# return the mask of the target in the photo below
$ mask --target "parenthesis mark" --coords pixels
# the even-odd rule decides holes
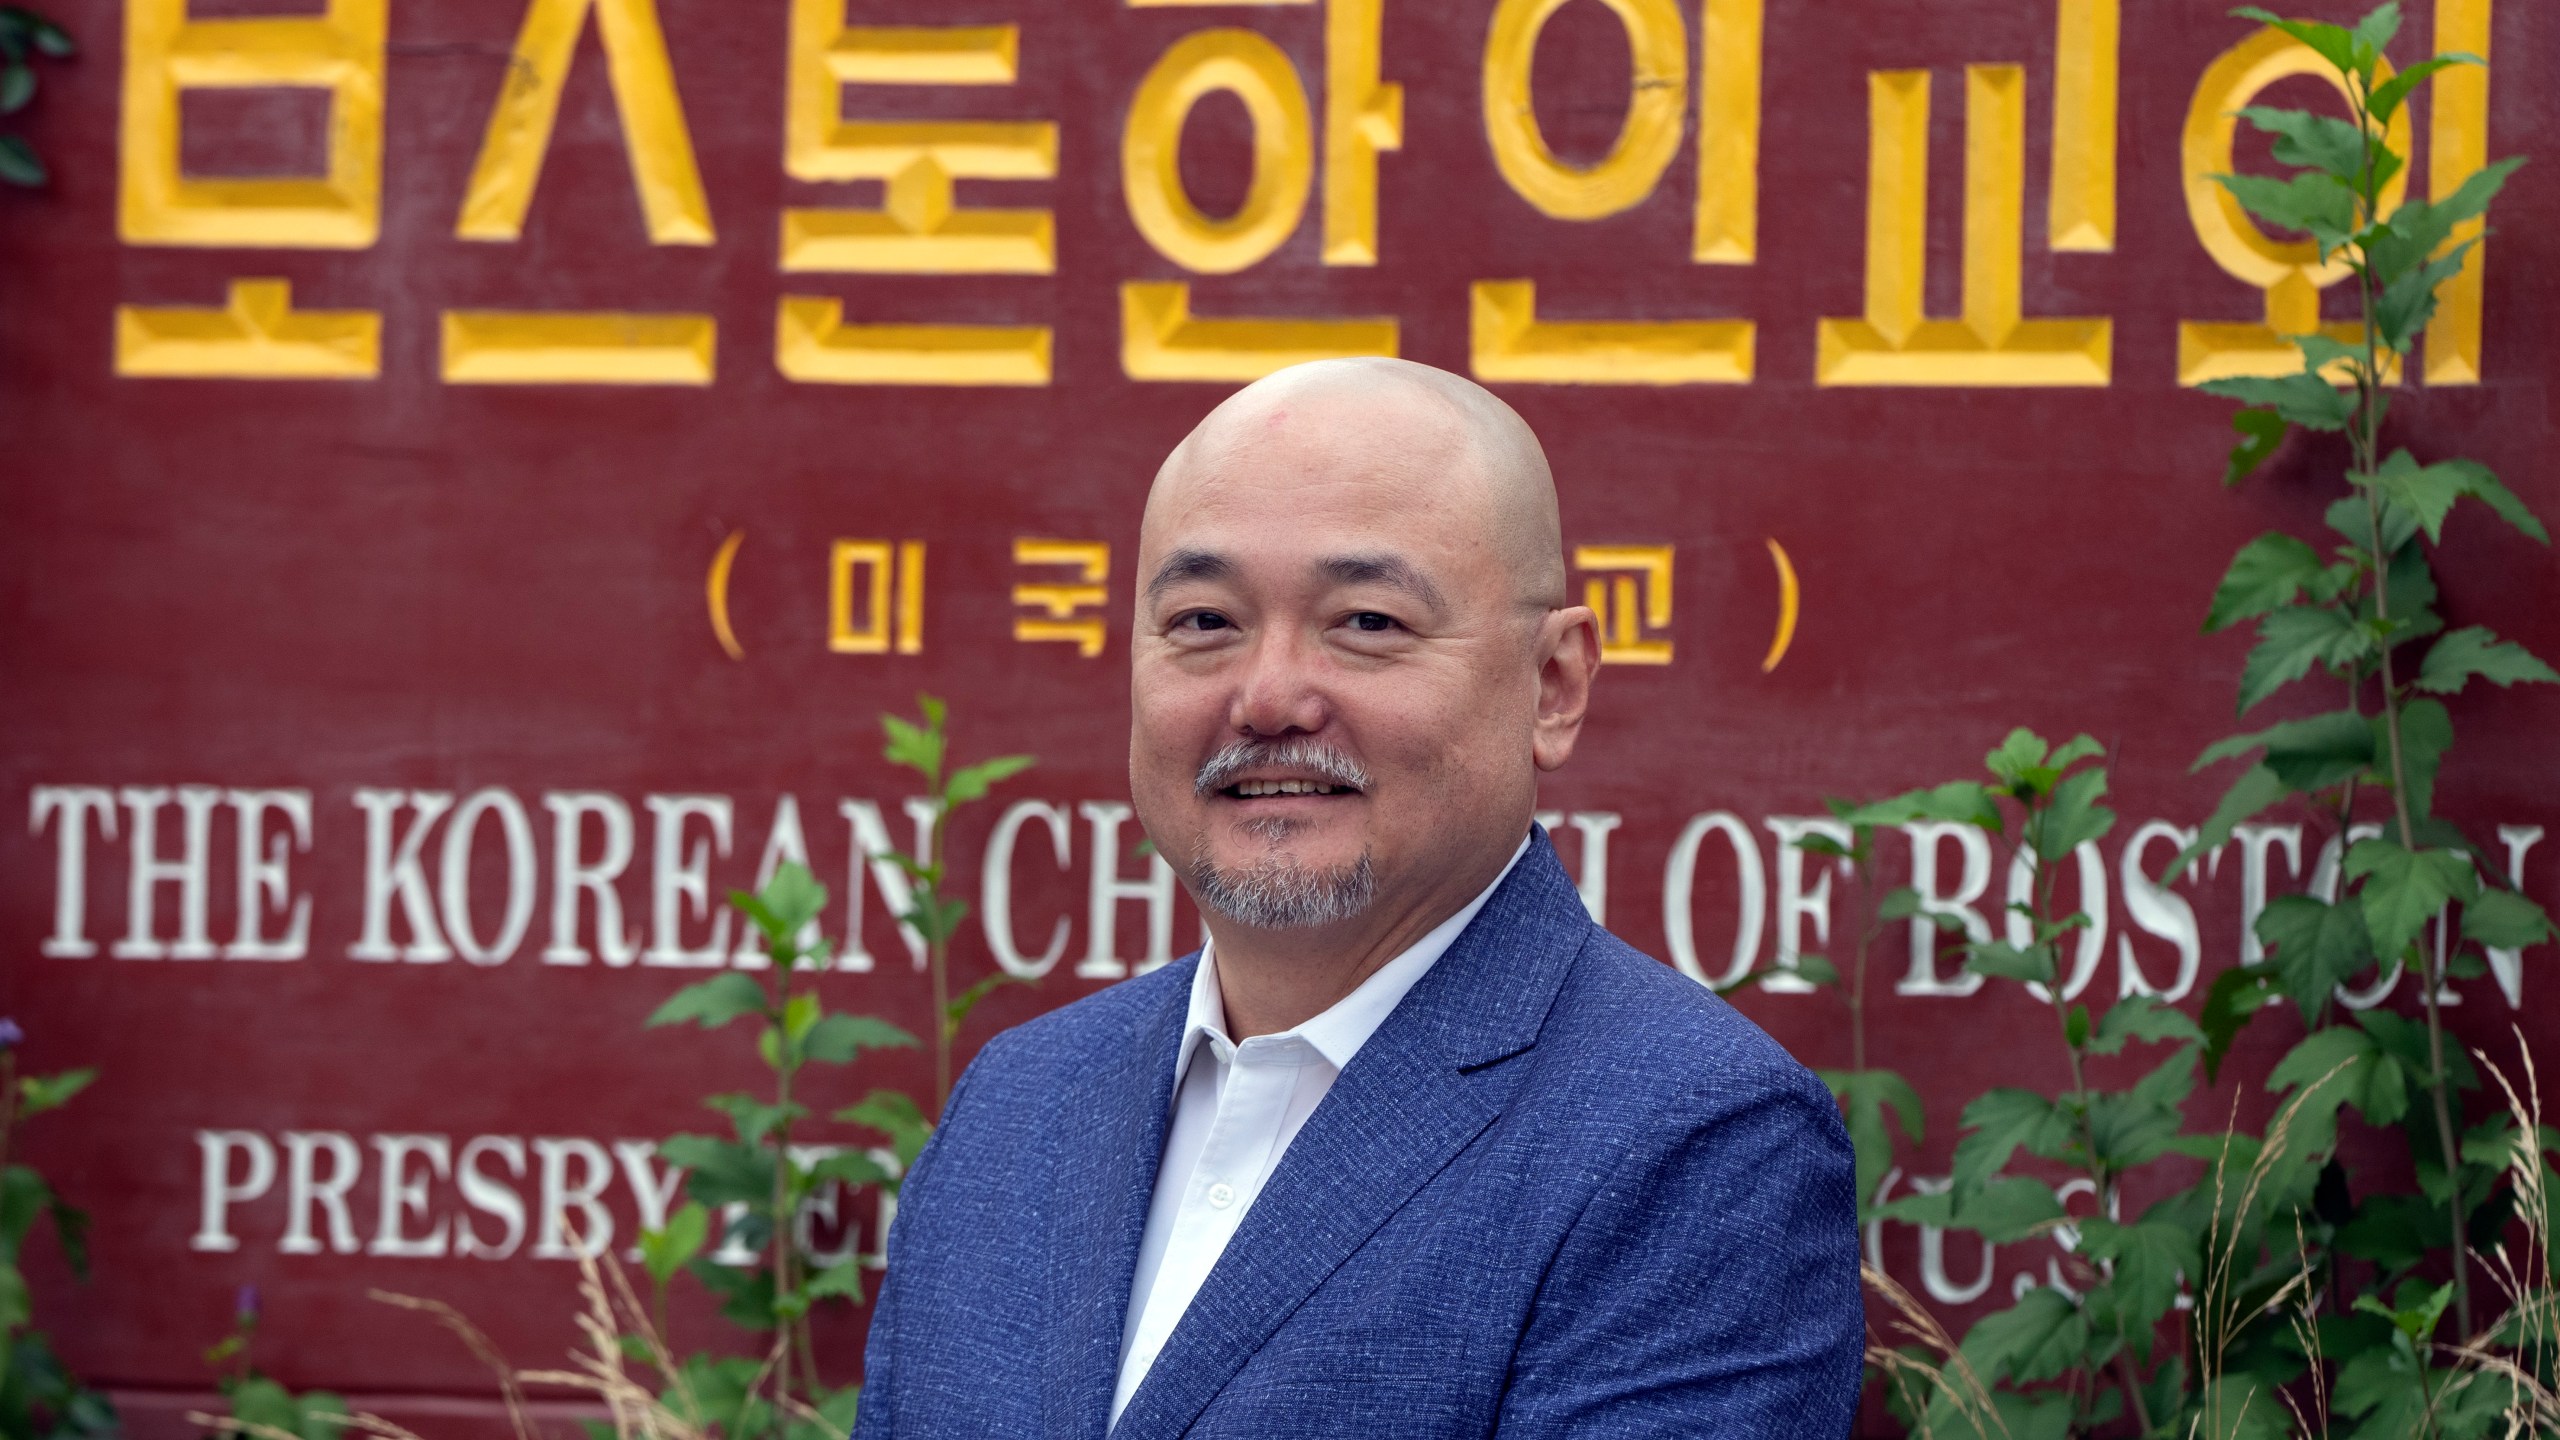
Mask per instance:
[[[1791,645],[1798,619],[1800,602],[1799,581],[1786,550],[1772,537],[1765,542],[1777,571],[1779,586],[1779,610],[1775,634],[1762,665],[1764,673],[1773,672]]]
[[[706,580],[706,597],[711,625],[717,640],[732,660],[743,660],[743,651],[733,631],[728,611],[728,591],[733,564],[745,534],[741,530],[729,534],[714,556]]]

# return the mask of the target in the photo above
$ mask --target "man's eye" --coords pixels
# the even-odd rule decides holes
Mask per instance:
[[[1368,633],[1382,633],[1396,628],[1397,623],[1393,618],[1378,612],[1358,612],[1349,617],[1348,623],[1356,630]]]
[[[1176,619],[1175,629],[1197,632],[1214,632],[1230,628],[1231,624],[1227,617],[1215,612],[1194,612]]]

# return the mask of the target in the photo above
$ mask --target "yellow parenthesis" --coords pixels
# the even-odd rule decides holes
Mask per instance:
[[[2314,75],[2346,95],[2344,83],[2313,50],[2273,27],[2265,27],[2223,53],[2202,75],[2188,109],[2182,139],[2182,180],[2191,226],[2210,256],[2228,275],[2265,291],[2264,324],[2182,322],[2179,328],[2179,382],[2190,387],[2217,378],[2291,373],[2301,367],[2301,355],[2285,337],[2322,330],[2343,341],[2361,340],[2352,327],[2321,325],[2318,292],[2352,273],[2342,257],[2322,263],[2313,240],[2279,241],[2267,235],[2241,205],[2211,177],[2232,170],[2238,111],[2279,80]],[[2409,110],[2403,106],[2389,126],[2388,143],[2399,154],[2410,154]],[[2406,193],[2405,169],[2384,185],[2383,212],[2396,208]],[[2385,60],[2376,80],[2392,73]]]
[[[1233,273],[1268,257],[1297,228],[1308,197],[1314,170],[1314,144],[1307,93],[1286,56],[1273,42],[1247,29],[1222,28],[1194,32],[1170,47],[1145,76],[1130,106],[1122,146],[1123,189],[1134,224],[1164,258],[1199,273]],[[1204,96],[1220,89],[1237,96],[1247,111],[1253,129],[1253,173],[1246,198],[1234,216],[1215,220],[1193,205],[1181,182],[1178,160],[1181,132],[1192,107]]]
[[[743,530],[731,532],[716,552],[706,579],[706,596],[710,618],[715,637],[732,660],[743,660],[743,651],[731,626],[728,603],[729,581],[736,556],[743,540]]]
[[[650,240],[657,245],[708,245],[716,238],[654,0],[531,0],[465,196],[455,233],[462,239],[509,242],[518,239],[545,160],[566,76],[590,7],[595,8],[633,180]]]
[[[129,0],[126,18],[118,225],[121,239],[133,244],[358,249],[372,245],[379,234],[387,0],[331,0],[320,17],[189,20],[185,0]],[[317,178],[187,178],[181,169],[180,96],[188,88],[317,88],[329,92],[327,174]]]
[[[1609,154],[1589,169],[1566,165],[1548,148],[1533,111],[1531,78],[1532,60],[1543,25],[1567,0],[1500,0],[1488,34],[1482,69],[1483,119],[1498,168],[1513,189],[1543,213],[1559,219],[1590,220],[1625,211],[1648,196],[1678,149],[1683,130],[1687,74],[1686,32],[1676,0],[1604,0],[1625,28],[1633,71],[1632,91],[1622,128]]]
[[[1765,542],[1776,569],[1779,586],[1779,612],[1774,638],[1762,664],[1763,673],[1773,672],[1791,645],[1799,616],[1800,592],[1797,574],[1784,547],[1772,537]]]

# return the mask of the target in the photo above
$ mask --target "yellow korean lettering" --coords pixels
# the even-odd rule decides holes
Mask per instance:
[[[2111,322],[2105,317],[2029,318],[2022,316],[2025,76],[2016,65],[1966,66],[1967,108],[1961,316],[1953,320],[1928,318],[1924,310],[1930,80],[1928,71],[1889,71],[1870,74],[1870,146],[1864,314],[1857,318],[1825,318],[1819,322],[1816,378],[1819,385],[2104,386],[2111,371]]]
[[[714,377],[716,324],[710,315],[681,313],[577,312],[454,310],[443,313],[441,331],[441,378],[448,384],[554,384],[567,383],[709,385]]]
[[[1584,601],[1597,617],[1603,663],[1665,665],[1673,662],[1673,642],[1661,633],[1672,621],[1672,574],[1674,547],[1667,545],[1582,545],[1574,547],[1573,564],[1577,571],[1596,572],[1586,581]]]
[[[2430,190],[2432,199],[2443,200],[2487,163],[2488,73],[2485,67],[2457,65],[2437,73],[2431,81]],[[2437,290],[2437,309],[2426,331],[2423,372],[2428,385],[2475,385],[2481,381],[2482,309],[2486,240],[2470,249],[2459,272]],[[2491,42],[2492,0],[2436,0],[2433,40],[2437,52],[2463,52],[2488,60]],[[2484,235],[2484,221],[2476,218],[2456,227],[2446,243],[2454,247]]]
[[[1308,99],[1294,67],[1274,43],[1251,30],[1221,28],[1193,32],[1170,46],[1145,75],[1129,106],[1121,151],[1123,191],[1134,224],[1159,254],[1193,272],[1221,274],[1243,270],[1268,256],[1298,228],[1315,168]],[[1232,216],[1212,219],[1191,202],[1178,171],[1181,130],[1197,101],[1216,90],[1232,94],[1243,104],[1252,125],[1253,172],[1244,202]]]
[[[1699,177],[1691,257],[1698,263],[1749,264],[1756,260],[1757,181],[1760,143],[1765,0],[1706,0],[1702,27],[1698,151]]]
[[[1073,573],[1073,582],[1044,581],[1014,585],[1011,597],[1016,609],[1037,612],[1015,616],[1012,634],[1019,643],[1060,642],[1074,643],[1081,658],[1100,656],[1108,640],[1105,618],[1092,612],[1106,604],[1111,551],[1107,542],[1017,538],[1013,543],[1013,559],[1017,567],[1065,567]]]
[[[1191,310],[1191,286],[1186,282],[1125,282],[1121,288],[1123,373],[1137,380],[1250,381],[1294,364],[1321,359],[1398,354],[1399,326],[1395,317],[1324,318],[1263,317],[1197,318]]]
[[[2048,204],[2048,245],[2057,252],[2107,252],[2115,248],[2116,224],[2118,97],[2120,70],[2120,0],[2058,0],[2054,99]]]
[[[190,20],[186,0],[128,0],[126,16],[119,169],[118,229],[126,243],[154,245],[358,249],[373,245],[379,229],[383,131],[386,0],[331,0],[319,16]],[[315,177],[189,178],[181,170],[180,97],[189,88],[317,88],[330,94],[325,174]]]
[[[777,320],[776,366],[787,379],[804,383],[988,386],[1038,386],[1050,383],[1052,372],[1052,335],[1046,327],[954,324],[846,323],[841,298],[788,295],[781,300]]]
[[[924,543],[913,539],[893,544],[888,540],[837,539],[830,548],[829,649],[838,654],[914,654],[922,652]]]
[[[2182,135],[2182,180],[2191,227],[2209,255],[2230,276],[2264,291],[2264,323],[2182,322],[2178,329],[2178,381],[2188,387],[2219,378],[2294,373],[2303,359],[2287,337],[2319,331],[2342,341],[2360,343],[2362,334],[2350,325],[2322,325],[2318,291],[2352,274],[2343,257],[2322,264],[2314,240],[2280,241],[2268,236],[2212,176],[2232,170],[2238,111],[2276,82],[2299,76],[2319,76],[2345,96],[2344,83],[2314,51],[2275,28],[2266,26],[2223,53],[2204,71],[2191,100]],[[2399,154],[2409,154],[2409,123],[2405,106],[2388,127],[2387,141]],[[2384,186],[2382,208],[2386,214],[2402,201],[2407,183],[2404,170]]]
[[[1383,0],[1327,0],[1322,259],[1327,265],[1362,266],[1377,264],[1377,153],[1401,149],[1403,134],[1403,87],[1381,81]]]
[[[1676,0],[1604,0],[1625,30],[1633,74],[1631,95],[1621,131],[1608,154],[1590,168],[1568,165],[1549,150],[1532,108],[1531,61],[1545,23],[1567,0],[1499,0],[1488,33],[1482,65],[1483,123],[1498,168],[1513,190],[1543,213],[1558,219],[1591,220],[1625,211],[1649,196],[1680,144],[1685,115],[1687,74],[1686,33]]]
[[[569,67],[590,8],[596,13],[631,172],[651,243],[662,245],[708,245],[716,238],[654,0],[530,0],[460,211],[455,234],[470,241],[518,240],[543,167]]]
[[[1740,320],[1542,320],[1537,315],[1535,285],[1528,280],[1476,282],[1471,289],[1471,369],[1476,378],[1489,381],[1602,384],[1746,383],[1752,378],[1755,336],[1753,323]]]
[[[116,310],[115,374],[132,377],[291,379],[370,379],[378,376],[381,320],[377,312],[361,310],[295,310],[289,284],[283,279],[233,280],[223,307],[153,307],[120,304]]]
[[[841,115],[845,85],[1011,85],[1017,78],[1019,37],[1015,26],[861,27],[845,23],[844,0],[793,0],[784,167],[793,178],[808,182],[884,181],[884,203],[878,208],[790,207],[782,214],[781,265],[785,271],[932,274],[1048,274],[1056,269],[1055,223],[1048,209],[960,207],[955,201],[955,180],[1049,180],[1057,174],[1058,127],[1050,121],[849,121]]]

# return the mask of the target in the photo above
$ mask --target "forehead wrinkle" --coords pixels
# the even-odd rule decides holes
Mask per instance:
[[[1424,572],[1400,555],[1380,553],[1324,557],[1315,563],[1317,571],[1326,578],[1343,585],[1373,584],[1403,592],[1436,612],[1445,612],[1448,607],[1442,593]]]

